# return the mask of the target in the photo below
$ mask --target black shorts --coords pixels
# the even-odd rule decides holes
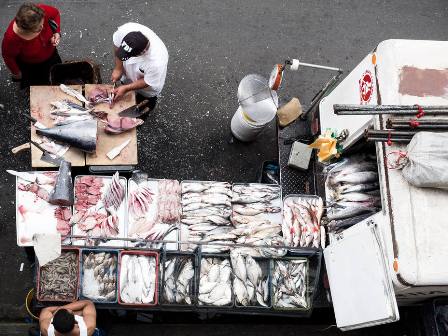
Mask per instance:
[[[22,74],[21,85],[22,89],[26,88],[30,86],[41,85],[50,85],[50,70],[53,65],[63,63],[56,48],[52,56],[44,62],[32,64],[21,61],[20,60],[17,62]]]

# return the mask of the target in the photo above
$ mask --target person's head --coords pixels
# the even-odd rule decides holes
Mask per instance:
[[[17,26],[23,31],[29,33],[38,33],[43,29],[44,17],[45,14],[43,9],[39,7],[32,3],[27,2],[27,3],[22,4],[17,13],[15,19]]]
[[[125,61],[132,57],[140,56],[142,54],[149,48],[149,41],[147,37],[141,32],[135,31],[136,32],[131,32],[126,35],[123,39],[120,46],[116,51],[116,57],[120,59],[121,61]]]
[[[62,334],[65,334],[71,332],[75,326],[75,321],[74,314],[70,311],[66,310],[68,309],[60,308],[62,309],[57,310],[53,317],[53,321],[52,323],[56,331]]]

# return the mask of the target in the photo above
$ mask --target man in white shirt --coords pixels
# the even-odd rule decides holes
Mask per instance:
[[[116,82],[121,79],[122,85],[116,88],[114,92],[114,100],[119,100],[127,91],[137,91],[137,103],[145,99],[149,100],[148,105],[151,111],[155,106],[157,101],[157,97],[161,92],[165,82],[168,60],[168,52],[162,40],[149,28],[140,24],[131,22],[120,26],[113,35],[113,41],[115,49],[115,66],[111,76],[112,82]]]
[[[94,304],[88,300],[81,300],[62,306],[48,307],[43,309],[40,314],[39,320],[41,335],[44,336],[58,336],[62,335],[73,336],[91,336],[96,334],[96,310]]]

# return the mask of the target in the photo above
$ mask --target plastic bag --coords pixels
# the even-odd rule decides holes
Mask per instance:
[[[402,168],[403,177],[411,184],[418,187],[422,187],[448,189],[448,133],[418,132],[412,139],[407,148],[407,151]]]

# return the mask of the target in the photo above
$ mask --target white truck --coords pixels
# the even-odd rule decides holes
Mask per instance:
[[[406,182],[399,170],[388,169],[386,159],[388,153],[399,150],[406,150],[405,145],[394,143],[390,146],[382,142],[377,142],[376,147],[382,203],[382,211],[334,237],[324,253],[337,324],[340,329],[347,330],[396,321],[399,319],[398,305],[407,305],[433,297],[448,296],[448,192],[440,189],[416,188]],[[385,129],[385,118],[381,116],[359,116],[337,115],[333,114],[333,104],[406,105],[448,105],[448,41],[388,40],[382,42],[327,96],[321,100],[319,107],[319,120],[322,133],[328,128],[349,130],[349,136],[344,143],[344,147],[348,148],[359,140],[365,128],[374,125],[375,129]]]

